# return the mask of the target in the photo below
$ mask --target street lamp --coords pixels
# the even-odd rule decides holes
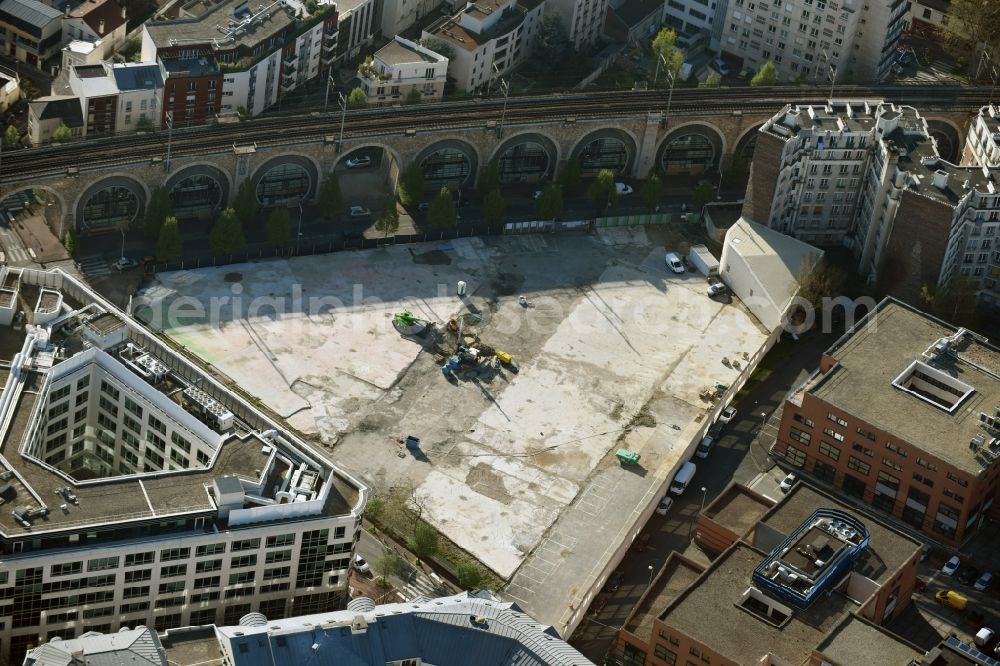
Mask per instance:
[[[828,67],[831,84],[830,100],[832,100],[834,96],[835,85],[837,69],[836,65],[832,63],[825,49],[821,49],[820,52]]]
[[[344,132],[344,128],[346,117],[347,103],[347,99],[342,93],[338,91],[338,96],[341,106],[342,113],[340,125],[340,130],[338,138],[337,149],[339,155],[342,151],[342,147]]]
[[[652,579],[654,571],[654,567],[652,564],[648,565],[649,577],[649,581],[647,585],[647,587],[651,586]]]
[[[701,509],[699,513],[703,512],[706,500],[707,491],[707,487],[702,486],[704,487],[701,487],[702,495]]]
[[[761,412],[762,421],[762,425],[761,429],[763,430],[763,429],[766,425],[766,420],[767,416],[765,412]]]
[[[335,84],[333,77],[333,73],[329,72],[327,77],[324,104],[324,114],[327,113],[331,84]]]
[[[665,123],[669,116],[676,75],[667,65],[665,56],[661,53],[658,53],[657,69],[654,75],[654,80],[653,84],[655,89],[658,78],[659,71],[661,63],[663,64],[665,76],[667,77],[669,84],[668,100],[666,108]]]
[[[298,229],[298,237],[301,238],[302,236],[302,232],[301,230],[303,214],[302,196],[300,195],[298,198],[298,208],[299,212]]]
[[[505,117],[510,89],[510,82],[500,77],[499,83],[504,93],[504,99],[501,117],[498,129],[498,140],[502,139]],[[499,75],[499,71],[494,63],[494,68]]]

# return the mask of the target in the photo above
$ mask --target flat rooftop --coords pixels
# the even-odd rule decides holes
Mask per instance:
[[[400,65],[412,63],[438,63],[436,59],[422,52],[418,49],[413,48],[394,39],[376,52],[374,57],[388,65]]]
[[[909,666],[913,660],[920,661],[924,654],[923,650],[857,615],[851,615],[821,642],[817,649],[823,656],[837,664],[849,665],[876,664],[880,666]]]
[[[743,486],[733,483],[722,494],[712,501],[705,510],[706,516],[721,526],[731,531],[739,537],[747,533],[774,504],[766,498],[757,496]]]
[[[696,581],[705,568],[681,557],[674,551],[668,558],[666,563],[642,597],[639,603],[630,615],[624,626],[625,630],[646,642],[651,633],[654,622],[664,609],[668,606]]]
[[[954,352],[929,362],[922,354],[940,339],[955,334],[957,329],[895,301],[886,300],[825,353],[838,363],[805,389],[808,393],[851,416],[861,419],[889,433],[902,444],[916,447],[973,475],[981,473],[984,467],[970,447],[970,440],[984,432],[980,425],[979,413],[993,415],[1000,402],[1000,351],[979,339],[966,338],[955,347]],[[893,380],[915,361],[920,361],[973,388],[973,392],[960,403],[955,411],[950,412],[893,385]]]
[[[869,531],[870,541],[868,548],[855,560],[853,570],[878,583],[883,583],[922,548],[922,543],[878,521],[871,516],[852,510],[832,497],[804,483],[797,483],[781,502],[759,521],[783,535],[782,539],[800,527],[807,518],[818,508],[831,508],[850,515],[864,524]]]
[[[661,617],[664,623],[681,631],[735,663],[747,666],[756,666],[765,654],[771,653],[793,664],[806,663],[814,647],[850,613],[857,609],[857,604],[842,593],[835,591],[828,596],[824,595],[807,609],[796,609],[781,627],[762,620],[738,605],[745,592],[752,586],[751,575],[767,554],[739,541],[717,558],[697,580]]]
[[[144,26],[158,49],[176,46],[216,45],[218,49],[227,50],[237,46],[252,47],[282,31],[298,21],[295,13],[300,4],[296,1],[272,2],[265,0],[229,0],[215,5],[196,17],[147,22]],[[249,6],[249,12],[233,13],[245,5]]]

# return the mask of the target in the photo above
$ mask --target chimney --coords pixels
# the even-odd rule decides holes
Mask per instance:
[[[127,18],[126,13],[126,8],[127,7],[123,6],[121,8],[121,17],[124,21]]]
[[[945,190],[948,186],[949,176],[948,172],[941,170],[936,170],[933,175],[933,182],[934,186],[941,190]]]
[[[70,8],[70,4],[66,4],[64,10],[64,16],[65,18],[69,18],[71,9]]]
[[[103,19],[99,20],[98,29],[98,33],[99,35],[103,35],[105,31],[105,21],[106,20]]]

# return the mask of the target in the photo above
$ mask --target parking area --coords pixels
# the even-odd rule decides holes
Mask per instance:
[[[442,245],[409,246],[161,275],[142,295],[153,322],[287,419],[294,427],[331,448],[334,459],[381,491],[410,483],[426,517],[456,543],[504,577],[513,577],[510,592],[537,620],[555,625],[567,610],[567,602],[598,573],[642,503],[657,499],[667,478],[697,433],[711,406],[699,396],[705,385],[733,382],[740,370],[721,362],[755,352],[767,336],[741,307],[708,299],[702,276],[668,274],[663,252],[686,240],[671,228],[616,228],[587,236],[536,236],[465,239]],[[393,314],[403,309],[440,324],[455,314],[471,313],[483,318],[473,327],[483,343],[512,354],[516,368],[473,380],[447,381],[433,355],[392,328]],[[639,465],[623,468],[613,456],[620,445],[642,455]],[[396,440],[411,434],[421,439],[422,456],[407,455]],[[467,282],[467,297],[456,296],[457,281]],[[166,311],[182,312],[189,303],[188,314],[166,319]]]

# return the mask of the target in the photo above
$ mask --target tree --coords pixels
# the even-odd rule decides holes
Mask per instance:
[[[407,545],[420,560],[427,560],[434,556],[438,550],[438,532],[428,524],[424,522],[419,522],[415,525],[413,533],[407,541]]]
[[[450,192],[447,187],[442,187],[438,194],[429,205],[427,218],[429,223],[433,228],[442,230],[453,227],[457,224],[457,216],[454,201]]]
[[[4,138],[8,146],[12,146],[16,145],[20,137],[18,129],[15,125],[11,124],[6,129]]]
[[[477,192],[481,200],[485,199],[486,195],[501,187],[499,160],[493,158],[482,171],[477,188]]]
[[[594,202],[596,210],[596,214],[599,215],[609,207],[615,204],[618,198],[615,179],[615,174],[611,170],[605,169],[600,171],[596,180],[588,187],[587,196]]]
[[[422,100],[422,95],[420,91],[415,87],[409,91],[403,102],[408,105],[419,104]]]
[[[379,518],[384,512],[386,501],[381,497],[376,496],[371,498],[365,506],[365,514],[371,522],[377,522]]]
[[[582,176],[582,165],[577,157],[572,157],[564,166],[559,175],[558,181],[564,192],[571,194],[575,194],[579,188]]]
[[[387,586],[387,577],[397,574],[401,570],[402,563],[399,557],[392,553],[386,553],[380,557],[374,562],[371,565],[376,574],[378,575],[382,586]]]
[[[325,218],[329,218],[338,216],[343,202],[342,194],[337,174],[333,170],[325,176],[318,195],[318,206],[322,214]]]
[[[241,222],[233,208],[226,208],[221,214],[210,232],[209,243],[213,253],[218,256],[224,256],[239,253],[245,249],[246,243]]]
[[[462,561],[456,567],[456,576],[460,587],[466,590],[474,590],[479,588],[484,577],[481,569],[476,563],[468,561]]]
[[[722,173],[724,180],[728,183],[737,183],[747,177],[748,171],[746,160],[738,153],[732,153],[725,159]]]
[[[570,50],[570,43],[563,30],[555,14],[546,14],[543,18],[533,46],[533,58],[542,71],[553,71],[558,68]]]
[[[664,28],[658,32],[652,43],[654,57],[660,62],[656,63],[661,68],[665,79],[672,75],[675,79],[679,75],[684,63],[684,54],[676,48],[677,35],[672,29]]]
[[[72,138],[72,132],[68,126],[63,123],[58,126],[53,132],[52,137],[53,141],[66,141]]]
[[[654,173],[650,177],[646,182],[642,190],[642,199],[644,204],[648,211],[652,213],[660,206],[664,190],[664,186],[659,176]]]
[[[692,196],[695,212],[699,214],[704,207],[713,200],[715,193],[714,189],[711,183],[704,181],[695,189]]]
[[[421,166],[416,162],[411,162],[403,171],[400,175],[397,186],[397,192],[402,203],[407,206],[417,203],[423,197],[424,181],[424,175]]]
[[[535,211],[537,216],[543,220],[551,220],[556,218],[563,210],[563,193],[561,187],[555,183],[550,183],[543,188],[535,204]]]
[[[721,78],[716,72],[712,71],[708,75],[705,80],[697,85],[702,88],[707,88],[718,87],[721,82]]]
[[[239,221],[245,226],[253,222],[257,215],[260,206],[256,194],[256,188],[249,178],[242,182],[233,203],[233,208]]]
[[[69,227],[64,236],[64,246],[67,252],[71,257],[75,255],[77,240],[77,236],[75,230]]]
[[[151,194],[150,199],[146,207],[144,219],[144,229],[149,239],[155,239],[159,237],[160,230],[165,220],[172,212],[172,207],[168,192],[165,186],[160,186],[153,190]]]
[[[482,210],[484,218],[488,224],[492,225],[502,223],[506,207],[506,203],[499,189],[494,189],[485,196],[482,206]]]
[[[925,309],[936,316],[953,324],[975,329],[978,323],[977,295],[978,289],[978,282],[970,276],[954,275],[946,284],[934,290],[925,285],[921,288],[921,298]]]
[[[767,61],[750,81],[751,86],[759,87],[774,86],[777,82],[777,71],[773,62]]]
[[[992,0],[952,0],[948,8],[947,21],[944,26],[944,36],[948,49],[955,55],[972,61],[978,70],[980,53],[996,54],[1000,48],[1000,4]],[[989,73],[988,67],[984,67],[982,71]]]
[[[277,247],[284,247],[288,245],[291,239],[290,224],[288,209],[283,207],[279,207],[272,210],[267,223],[266,234],[268,243]]]
[[[809,256],[803,259],[798,270],[797,279],[799,286],[798,296],[808,302],[817,312],[821,310],[823,299],[841,294],[847,278],[846,274],[843,270],[836,266],[825,255],[814,261]]]
[[[363,108],[367,103],[367,95],[361,87],[355,87],[350,93],[347,99],[347,105],[349,109],[354,109]]]
[[[385,239],[390,235],[395,235],[399,228],[399,214],[395,197],[389,196],[385,201],[380,211],[375,224],[375,229],[383,233]]]
[[[182,251],[182,240],[180,234],[176,217],[172,216],[167,216],[159,232],[159,236],[157,246],[156,256],[159,261],[166,262],[175,261],[181,257]]]

